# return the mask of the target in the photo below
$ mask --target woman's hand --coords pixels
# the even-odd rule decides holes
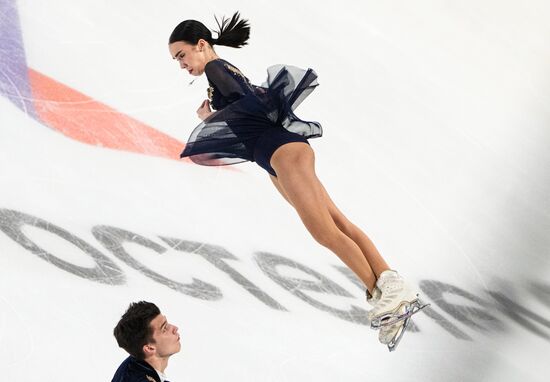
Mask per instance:
[[[201,104],[201,105],[198,110],[197,108],[197,113],[198,117],[202,120],[204,120],[213,113],[210,107],[209,101],[208,100],[204,100]]]

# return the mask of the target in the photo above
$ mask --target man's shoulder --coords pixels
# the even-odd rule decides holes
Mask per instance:
[[[124,360],[121,364],[115,373],[112,382],[160,382],[160,378],[154,369],[144,361],[141,361],[131,356]]]

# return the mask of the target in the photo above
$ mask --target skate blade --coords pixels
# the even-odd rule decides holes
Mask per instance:
[[[389,326],[409,318],[423,309],[431,305],[429,304],[422,304],[417,300],[409,304],[405,304],[400,306],[400,308],[404,306],[406,310],[400,314],[388,313],[376,318],[371,321],[371,329],[377,330],[385,326]]]
[[[387,345],[389,352],[391,352],[395,351],[403,336],[409,324],[410,320],[410,315],[409,317],[405,319],[403,324],[399,330],[394,337]]]

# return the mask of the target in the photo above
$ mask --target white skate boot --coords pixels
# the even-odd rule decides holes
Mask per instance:
[[[380,329],[379,337],[379,341],[388,346],[389,351],[393,351],[399,342],[407,327],[411,316],[428,305],[420,306],[417,292],[409,285],[394,271],[389,270],[382,273],[377,282],[377,287],[381,292],[381,296],[378,302],[375,306],[369,313],[369,317],[372,329]]]
[[[376,285],[372,293],[372,295],[367,289],[366,294],[366,300],[373,308],[379,302],[382,294],[380,290]]]
[[[386,345],[390,343],[397,333],[401,326],[399,322],[395,324],[390,326],[384,326],[380,327],[379,340],[381,343]],[[366,293],[366,297],[367,303],[373,307],[375,307],[380,300],[382,293],[377,286],[373,290],[372,295],[367,289]]]

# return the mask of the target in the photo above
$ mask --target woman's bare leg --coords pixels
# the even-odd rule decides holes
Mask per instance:
[[[330,197],[321,183],[325,196],[330,215],[337,226],[342,232],[356,243],[360,248],[376,276],[378,278],[383,271],[390,269],[390,268],[378,251],[374,244],[366,234],[358,227],[354,224],[339,210]],[[287,202],[292,205],[285,191],[278,181],[277,177],[270,175],[271,180],[276,188]]]
[[[337,207],[331,199],[323,185],[321,184],[331,216],[338,228],[354,241],[361,249],[369,264],[378,278],[382,272],[390,269],[390,268],[379,252],[374,244],[366,234],[358,227],[349,220]]]
[[[292,206],[293,206],[286,193],[282,187],[279,183],[278,178],[270,174],[270,178],[275,187],[286,201]]]
[[[376,276],[361,249],[354,241],[338,228],[331,214],[330,207],[326,196],[326,192],[315,174],[314,167],[314,153],[309,145],[299,142],[285,144],[275,151],[271,159],[271,165],[277,173],[277,183],[273,182],[281,193],[296,210],[302,221],[315,240],[335,253],[363,282],[369,291],[373,291],[376,281]]]

